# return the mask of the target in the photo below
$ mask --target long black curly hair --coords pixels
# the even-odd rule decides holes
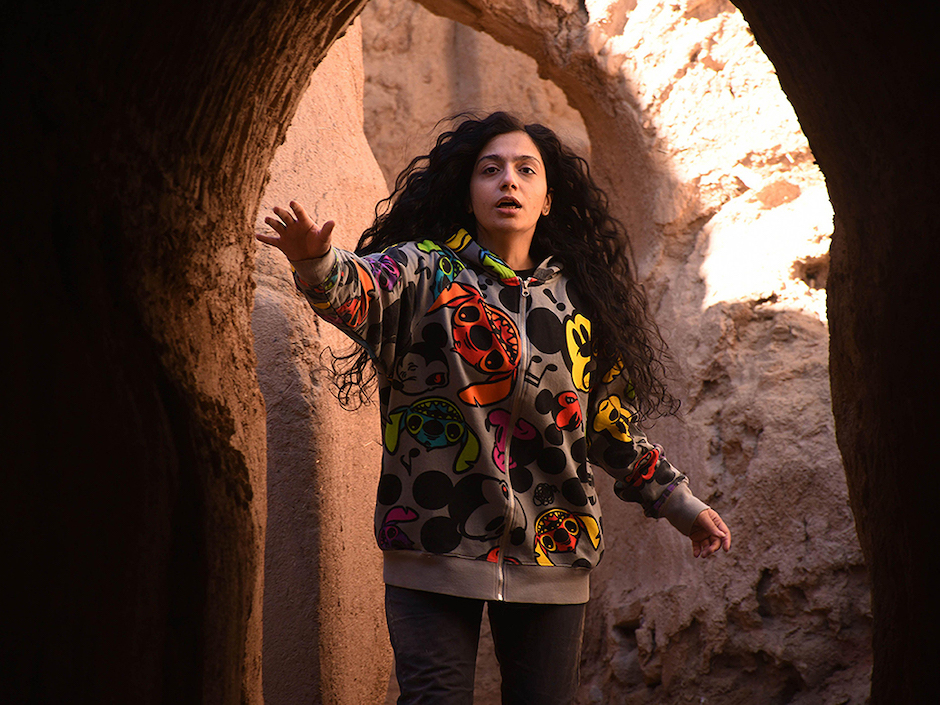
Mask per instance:
[[[455,128],[440,135],[430,153],[414,158],[397,178],[391,195],[377,204],[375,222],[362,235],[355,250],[359,254],[377,253],[392,245],[428,238],[442,243],[462,227],[475,236],[476,222],[468,210],[470,177],[479,154],[492,138],[511,132],[525,132],[537,146],[545,166],[547,183],[552,199],[550,214],[539,219],[532,244],[534,260],[550,255],[562,263],[566,274],[572,280],[592,322],[593,354],[601,377],[620,360],[633,388],[639,418],[653,418],[678,411],[678,401],[666,390],[664,360],[668,355],[664,341],[649,314],[645,294],[631,271],[629,241],[625,227],[609,213],[607,195],[593,183],[587,162],[565,146],[551,129],[539,124],[525,124],[511,114],[498,111],[480,119],[466,112],[452,118]],[[375,374],[364,351],[360,349],[333,358],[334,383],[340,401],[347,407],[368,397]]]

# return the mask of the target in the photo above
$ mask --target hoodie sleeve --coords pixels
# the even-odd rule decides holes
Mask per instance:
[[[687,477],[672,466],[664,456],[661,447],[650,442],[633,422],[635,410],[631,403],[633,393],[628,381],[615,370],[591,391],[589,416],[586,420],[588,443],[588,460],[602,468],[616,480],[614,491],[620,499],[641,504],[646,515],[655,518],[664,517],[683,534],[688,535],[698,514],[709,507],[691,493]]]
[[[362,257],[334,247],[324,257],[291,263],[296,287],[305,295],[313,310],[318,316],[338,328],[366,350],[380,372],[385,373],[393,367],[398,342],[410,338],[415,320],[415,309],[427,287],[421,286],[424,268],[420,251],[405,245]]]

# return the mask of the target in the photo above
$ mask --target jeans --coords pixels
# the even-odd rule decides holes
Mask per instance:
[[[484,601],[419,591],[386,585],[386,613],[401,694],[397,705],[472,705],[475,667]],[[577,691],[585,605],[523,604],[489,601],[488,612],[497,658],[500,664],[502,705],[572,705]]]

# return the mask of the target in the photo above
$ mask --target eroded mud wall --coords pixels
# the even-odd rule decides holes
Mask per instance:
[[[340,408],[330,389],[328,347],[341,352],[351,346],[339,333],[317,319],[295,289],[287,261],[278,250],[259,245],[253,321],[259,380],[267,407],[268,509],[264,611],[264,692],[267,705],[318,702],[355,705],[382,701],[392,664],[385,625],[381,557],[372,533],[374,499],[381,458],[380,421],[376,404],[352,413]],[[386,195],[385,182],[365,138],[362,125],[363,85],[361,34],[357,21],[317,68],[270,168],[271,176],[263,195],[255,228],[266,229],[263,220],[275,205],[286,208],[290,200],[298,200],[320,224],[331,218],[337,223],[333,238],[338,246],[353,249],[360,233],[371,223],[375,203]]]
[[[554,83],[539,78],[537,65],[534,59],[460,23],[433,14],[416,2],[395,0],[372,0],[362,12],[364,63],[366,75],[365,106],[365,132],[390,185],[412,158],[428,151],[436,135],[449,124],[438,125],[443,119],[465,111],[485,113],[507,109],[529,122],[546,120],[582,154],[590,154],[590,145],[580,113],[570,107],[564,94]]]
[[[923,348],[940,317],[932,284],[940,250],[935,216],[925,205],[935,200],[937,142],[929,115],[938,77],[921,11],[910,5],[887,11],[877,3],[828,0],[798,9],[788,4],[769,5],[742,0],[738,3],[775,67],[827,178],[835,219],[827,303],[832,330],[830,366],[837,435],[846,470],[853,511],[871,573],[874,617],[872,703],[931,702],[940,688],[940,677],[933,666],[940,655],[932,629],[931,570],[937,553],[932,536],[930,494],[919,491],[921,469],[935,466],[931,421],[940,386],[933,350]]]
[[[4,463],[12,473],[4,507],[6,614],[2,628],[3,702],[261,703],[261,554],[264,540],[264,418],[251,342],[253,222],[267,167],[316,63],[359,6],[354,2],[187,3],[39,3],[4,9],[3,88],[21,105],[9,115],[5,155],[10,270],[2,281],[7,330],[5,390],[14,414],[4,426]]]

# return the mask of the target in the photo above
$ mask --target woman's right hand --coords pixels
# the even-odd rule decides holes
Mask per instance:
[[[290,261],[297,261],[321,257],[329,252],[331,245],[331,234],[335,223],[331,220],[318,227],[297,201],[291,201],[289,205],[293,212],[277,207],[272,209],[278,218],[266,217],[264,222],[278,234],[257,233],[256,237],[259,241],[276,247],[281,250]]]

